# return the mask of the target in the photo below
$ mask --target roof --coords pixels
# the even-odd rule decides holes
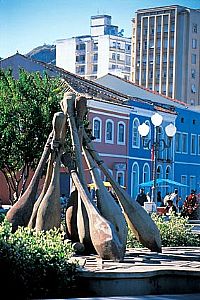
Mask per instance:
[[[0,68],[2,65],[5,70],[5,66],[10,67],[15,66],[15,68],[23,68],[29,72],[38,71],[45,71],[52,76],[60,76],[63,80],[63,86],[66,86],[66,91],[71,90],[78,94],[86,94],[88,96],[101,101],[110,101],[119,105],[130,105],[129,102],[131,100],[136,102],[134,103],[142,103],[151,104],[155,105],[155,109],[161,110],[169,113],[173,113],[174,109],[173,103],[171,101],[167,103],[164,101],[164,97],[159,98],[157,95],[151,98],[149,95],[153,95],[153,93],[142,94],[141,91],[144,91],[144,89],[140,88],[132,83],[122,79],[114,75],[109,74],[97,80],[93,81],[84,78],[78,75],[72,73],[54,65],[48,64],[34,59],[18,53],[0,61]],[[11,65],[15,61],[19,63]]]
[[[100,84],[115,90],[121,93],[125,93],[131,98],[143,100],[150,102],[148,103],[153,103],[159,106],[160,105],[164,107],[168,106],[168,108],[178,107],[183,108],[187,108],[188,106],[187,104],[183,102],[176,99],[173,99],[152,91],[127,80],[121,78],[115,75],[111,74],[108,74],[104,76],[95,80],[97,82]]]

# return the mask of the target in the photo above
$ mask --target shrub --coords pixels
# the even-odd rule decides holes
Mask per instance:
[[[63,243],[63,233],[56,229],[38,233],[34,230],[20,227],[15,233],[11,233],[11,225],[5,218],[0,227],[0,264],[1,274],[3,274],[3,282],[1,282],[1,286],[6,286],[10,297],[10,291],[16,297],[24,298],[59,297],[65,297],[73,287],[76,282],[77,268],[77,264],[68,262],[73,252],[71,245]]]
[[[200,246],[200,236],[196,235],[191,232],[192,227],[188,222],[188,218],[181,217],[179,216],[171,215],[169,219],[167,221],[165,216],[160,216],[156,214],[152,214],[152,218],[160,231],[162,246],[164,247],[191,246]],[[143,247],[142,244],[137,241],[135,237],[129,229],[128,236],[127,248],[128,247]]]

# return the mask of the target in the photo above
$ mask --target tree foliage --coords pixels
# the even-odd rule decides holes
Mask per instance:
[[[23,192],[31,169],[33,170],[36,168],[48,136],[52,129],[52,119],[55,112],[60,111],[60,101],[63,96],[59,78],[50,78],[47,74],[33,73],[28,73],[24,70],[20,70],[19,78],[15,80],[11,71],[4,71],[0,70],[0,147],[1,151],[0,162],[0,170],[4,175],[8,185],[10,197],[14,191],[18,198]]]

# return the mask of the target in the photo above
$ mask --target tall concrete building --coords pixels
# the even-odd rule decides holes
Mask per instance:
[[[141,9],[136,12],[136,16],[133,20],[132,58],[131,79],[133,82],[163,94],[167,96],[181,100],[186,103],[194,105],[200,105],[200,16],[200,10],[196,10],[176,5],[168,6],[145,9]]]
[[[123,30],[118,31],[118,26],[111,25],[111,16],[105,15],[98,15],[96,16],[92,16],[90,22],[90,35],[79,36],[66,39],[56,40],[56,65],[66,70],[91,80],[102,76],[108,73],[113,73],[118,76],[130,80],[131,62],[131,38],[127,38],[123,37]]]

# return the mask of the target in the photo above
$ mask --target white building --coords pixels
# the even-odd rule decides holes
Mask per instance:
[[[66,70],[91,80],[102,76],[109,73],[112,73],[118,76],[126,79],[130,79],[131,55],[131,38],[126,38],[122,36],[123,29],[118,33],[118,26],[111,25],[111,16],[105,15],[91,16],[90,35],[80,36],[58,40],[56,42],[56,65]]]
[[[172,98],[181,100],[186,103],[196,105],[200,105],[200,87],[199,82],[200,74],[200,10],[196,10],[176,5],[168,6],[145,9],[141,9],[136,12],[136,16],[133,20],[132,58],[132,63],[131,80],[136,83],[152,90],[163,94]]]

